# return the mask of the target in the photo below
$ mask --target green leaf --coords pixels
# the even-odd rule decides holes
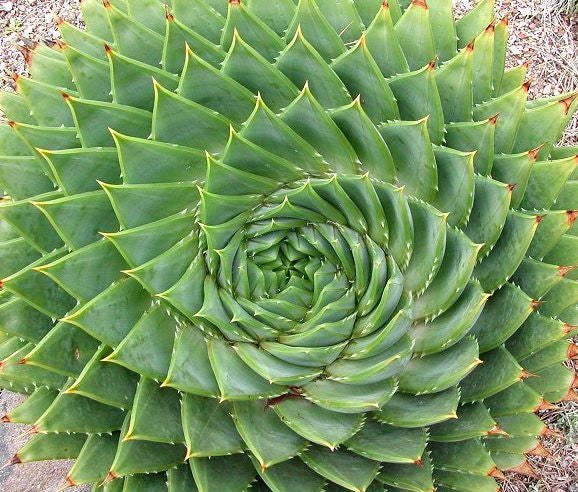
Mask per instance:
[[[39,387],[26,399],[20,404],[7,413],[6,415],[10,422],[30,425],[34,424],[52,403],[58,394],[58,391],[43,387]]]
[[[295,432],[309,441],[334,449],[356,433],[362,424],[362,414],[347,414],[330,411],[323,408],[302,398],[287,398],[278,403],[271,405],[283,423]]]
[[[172,0],[171,3],[172,12],[179,21],[190,28],[192,31],[197,32],[215,44],[219,43],[222,29],[225,22],[221,13],[211,7],[210,2],[200,1],[192,4],[186,0]]]
[[[372,176],[389,184],[394,181],[395,171],[393,159],[389,150],[382,137],[362,107],[360,101],[357,99],[348,105],[331,112],[331,117],[352,145],[361,163],[362,172],[367,172]]]
[[[142,24],[132,16],[126,14],[108,2],[105,6],[116,49],[123,55],[153,66],[157,66],[161,60],[163,45],[163,37],[156,32]]]
[[[507,340],[506,345],[507,349],[518,361],[533,354],[555,341],[564,338],[570,328],[561,321],[549,318],[533,312],[529,317],[511,337]]]
[[[276,396],[284,392],[283,386],[269,383],[254,372],[241,360],[232,347],[222,341],[214,339],[210,339],[207,343],[209,352],[209,357],[220,391],[220,396],[222,400],[245,400]]]
[[[126,263],[111,243],[107,241],[98,241],[59,258],[50,263],[37,267],[37,270],[46,275],[57,283],[66,291],[75,298],[85,302],[91,299],[103,291],[113,282],[122,276],[121,270],[126,267]],[[86,282],[85,278],[90,278],[92,282]]]
[[[105,148],[98,147],[94,148],[71,149],[51,151],[41,150],[42,157],[46,160],[60,187],[66,195],[70,195],[99,190],[98,180],[114,184],[120,182],[117,152],[112,148]]]
[[[381,124],[379,130],[390,150],[395,164],[398,184],[406,186],[408,194],[428,202],[433,198],[438,182],[437,169],[427,127],[427,118],[417,121],[406,121]]]
[[[246,88],[205,61],[192,50],[187,47],[185,64],[180,79],[177,93],[181,96],[213,110],[225,116],[238,125],[244,122],[255,108],[255,96]]]
[[[434,487],[432,479],[432,468],[428,453],[424,453],[421,463],[417,464],[384,464],[376,480],[392,487],[401,487],[405,490],[410,490],[416,492],[426,492],[431,491]]]
[[[531,171],[526,192],[521,202],[521,206],[526,209],[549,209],[555,201],[568,179],[574,171],[576,167],[576,160],[573,156],[565,159],[537,162],[533,167]]]
[[[66,394],[78,394],[121,409],[129,408],[132,405],[138,378],[137,375],[122,367],[102,361],[103,358],[110,353],[110,348],[106,347],[101,347],[86,365],[74,383],[65,390]]]
[[[385,80],[367,45],[363,36],[354,47],[333,61],[331,66],[343,81],[352,96],[360,96],[360,102],[366,112],[373,122],[377,124],[399,118],[399,110],[392,92]],[[360,73],[364,73],[364,77],[359,77]]]
[[[394,380],[391,379],[375,383],[358,385],[340,383],[335,381],[325,380],[320,380],[309,383],[303,386],[304,396],[317,405],[321,407],[335,412],[344,413],[357,413],[370,411],[379,409],[391,398],[395,391],[395,385]]]
[[[304,37],[300,28],[298,28],[293,39],[280,54],[275,64],[278,69],[282,72],[298,87],[303,87],[307,81],[312,92],[323,107],[328,108],[333,108],[351,103],[351,99],[339,73],[334,72],[335,67],[329,66],[317,51]]]
[[[105,193],[101,191],[94,191],[55,199],[48,201],[36,201],[30,202],[35,206],[45,215],[68,247],[77,250],[101,238],[100,232],[107,231],[115,231],[119,228],[118,223],[112,212],[112,207]]]
[[[233,492],[246,489],[250,485],[257,473],[251,461],[247,455],[241,454],[237,455],[208,458],[196,458],[189,461],[195,481],[200,492]],[[222,470],[228,470],[225,475]]]
[[[438,423],[450,419],[455,418],[456,411],[459,401],[459,392],[456,387],[452,387],[447,390],[432,394],[416,395],[397,392],[375,415],[378,420],[396,427],[415,428]]]
[[[427,436],[424,428],[406,429],[386,425],[370,418],[357,433],[345,443],[346,448],[358,454],[374,460],[395,463],[414,463],[420,460],[426,447]]]
[[[204,337],[196,327],[185,326],[177,335],[167,377],[163,385],[175,388],[181,391],[204,396],[217,396],[219,390],[209,359],[207,343]]]
[[[83,98],[99,101],[112,101],[110,71],[109,64],[100,57],[96,57],[85,53],[76,49],[67,44],[63,49],[64,56],[65,55],[78,91]],[[104,49],[101,45],[102,52],[104,53]]]
[[[448,123],[454,121],[469,121],[472,119],[473,101],[473,55],[475,48],[469,46],[464,48],[454,57],[439,68],[435,74],[435,79],[441,99],[445,122]]]
[[[137,473],[147,473],[164,471],[172,467],[179,465],[185,461],[185,447],[180,444],[171,444],[137,440],[124,440],[127,431],[130,418],[128,415],[124,422],[121,433],[121,437],[113,463],[108,475],[119,476],[131,475]]]
[[[414,351],[425,355],[438,352],[458,342],[471,329],[483,310],[489,295],[485,294],[478,283],[470,281],[453,305],[440,315],[429,321],[423,320],[414,324],[411,329],[411,335],[415,342]]]
[[[138,108],[149,111],[153,110],[155,91],[154,93],[153,79],[168,89],[173,90],[177,87],[178,81],[178,77],[168,72],[135,60],[120,54],[108,47],[106,51],[110,67],[113,99],[114,103]]]
[[[165,252],[180,240],[190,233],[192,212],[186,213],[179,213],[169,217],[131,229],[121,231],[117,233],[108,233],[103,235],[112,242],[131,267],[135,267],[141,265]]]
[[[34,342],[38,342],[51,330],[53,323],[49,317],[35,309],[23,300],[17,298],[13,298],[0,304],[0,331],[5,334],[12,335]]]
[[[182,422],[187,448],[187,458],[211,457],[243,452],[246,446],[244,441],[237,431],[231,416],[232,406],[227,402],[220,402],[216,399],[196,396],[188,393],[183,396],[182,411]]]
[[[362,490],[366,489],[376,476],[379,468],[379,462],[367,459],[347,451],[338,449],[334,451],[328,449],[320,446],[313,446],[304,453],[301,457],[304,462],[312,469],[319,474],[332,481],[350,490]]]
[[[304,492],[319,492],[324,489],[325,482],[323,477],[313,471],[299,458],[293,458],[284,462],[262,471],[259,463],[253,457],[252,459],[261,478],[269,488],[275,492],[290,492],[294,483],[299,483],[299,488]]]
[[[462,405],[458,407],[455,418],[432,426],[429,430],[429,437],[431,441],[440,442],[452,442],[465,440],[487,435],[493,429],[496,424],[483,403],[478,402],[476,403]]]
[[[116,451],[119,437],[117,433],[111,435],[105,434],[100,435],[96,434],[90,435],[86,441],[73,466],[68,473],[67,478],[71,479],[74,484],[85,484],[95,482],[102,482],[106,477],[114,458]]]
[[[260,18],[256,16],[240,2],[236,3],[228,2],[228,11],[225,24],[221,35],[220,46],[226,51],[230,48],[234,37],[234,32],[241,36],[248,44],[253,47],[266,59],[270,62],[275,60],[284,47],[284,44],[279,36],[264,22]]]
[[[94,337],[112,347],[116,347],[128,333],[143,313],[150,300],[136,280],[126,278],[114,283],[100,294],[71,314],[62,320],[79,327]]]
[[[123,441],[148,441],[173,444],[185,442],[181,418],[181,398],[179,392],[170,388],[162,387],[155,381],[142,376],[136,390],[128,428],[123,437]]]
[[[152,124],[152,136],[154,140],[173,143],[208,151],[209,152],[218,153],[222,151],[228,138],[230,121],[223,116],[217,115],[211,110],[171,92],[155,83],[156,93]],[[148,135],[134,135],[139,136],[148,137]],[[135,133],[130,131],[125,132],[120,133]]]
[[[490,252],[499,238],[508,216],[512,190],[506,185],[490,178],[480,176],[476,176],[475,180],[474,201],[468,222],[463,229],[465,233],[469,236],[471,240],[478,244],[484,244],[478,254],[478,258],[482,258]]]
[[[523,115],[528,93],[528,87],[525,85],[521,85],[510,92],[474,107],[474,120],[478,121],[490,118],[499,115],[496,121],[495,136],[495,153],[508,153],[512,151],[515,140],[515,136],[518,130]]]
[[[380,4],[374,18],[364,17],[364,22],[367,27],[365,39],[368,47],[384,77],[390,77],[400,73],[409,72],[409,67],[407,61],[398,40],[394,27],[394,21],[393,2],[372,2]],[[361,3],[357,2],[356,6],[360,15],[364,16]]]
[[[483,121],[452,123],[448,124],[445,128],[445,140],[448,147],[465,152],[475,152],[474,159],[474,169],[476,173],[483,175],[489,175],[493,163],[494,155],[494,140],[496,121],[492,117]]]
[[[402,15],[395,25],[395,29],[401,46],[404,52],[409,65],[410,70],[416,70],[425,66],[436,57],[436,53],[435,42],[430,20],[430,12],[425,2],[412,2]]]
[[[286,124],[272,111],[265,105],[262,99],[258,97],[254,111],[244,125],[240,133],[241,136],[253,142],[268,151],[274,153],[313,174],[320,174],[327,169],[328,165],[313,147]]]
[[[495,466],[488,452],[480,440],[476,439],[471,439],[457,442],[432,442],[428,447],[431,452],[431,460],[435,468],[447,471],[470,473],[474,475],[487,475]]]
[[[54,327],[32,350],[25,355],[26,363],[67,376],[77,377],[96,352],[99,345],[97,341],[82,330],[59,321]]]
[[[311,380],[323,372],[319,369],[309,368],[288,363],[271,355],[267,352],[249,343],[236,343],[233,347],[242,360],[257,373],[266,379],[273,383],[292,385],[299,385]]]
[[[151,378],[165,378],[168,372],[178,322],[171,318],[164,306],[158,305],[145,312],[138,322],[110,355],[109,354],[105,361],[115,363]]]
[[[475,152],[465,153],[444,147],[434,148],[434,153],[438,175],[438,183],[439,191],[432,203],[438,210],[449,213],[448,224],[453,227],[459,227],[467,222],[473,205],[475,180],[474,173],[474,166]]]
[[[535,150],[518,154],[501,154],[495,156],[492,168],[492,177],[497,180],[504,183],[508,183],[513,189],[511,201],[511,208],[519,208],[526,191],[530,174],[534,166],[535,158]]]
[[[284,107],[298,95],[298,90],[292,82],[281,72],[273,66],[237,34],[233,37],[233,41],[223,63],[222,70],[223,74],[229,76],[255,94],[259,92],[269,107],[276,111]]]
[[[345,46],[340,37],[330,24],[327,18],[321,11],[314,0],[299,0],[295,14],[286,32],[285,39],[287,41],[292,40],[300,25],[304,35],[325,60],[328,63],[346,50]]]
[[[23,463],[46,460],[71,459],[76,458],[80,452],[84,443],[86,440],[86,436],[78,434],[52,433],[34,435],[18,452],[16,456]]]
[[[480,363],[478,357],[478,345],[473,337],[465,337],[460,342],[441,352],[414,359],[409,363],[399,379],[399,387],[402,391],[417,394],[437,393],[451,387],[460,381]]]
[[[490,297],[481,314],[472,328],[471,333],[478,341],[481,353],[497,348],[514,334],[536,307],[529,296],[521,289],[514,284],[508,282]]]
[[[163,54],[161,63],[164,69],[174,74],[180,74],[186,59],[186,52],[190,49],[194,50],[202,59],[212,66],[217,67],[221,64],[225,57],[225,53],[220,47],[203,37],[199,32],[192,30],[186,25],[169,15],[167,18],[167,33],[164,40]]]
[[[271,410],[266,407],[266,403],[260,400],[253,402],[233,402],[233,419],[239,433],[260,464],[262,471],[278,463],[284,462],[300,453],[307,445],[307,441],[293,431]]]
[[[442,145],[444,134],[444,117],[440,95],[435,80],[435,67],[433,63],[415,71],[400,74],[389,79],[388,83],[396,99],[400,114],[403,121],[414,121],[426,119],[428,133],[431,142],[437,145]],[[459,148],[452,145],[453,148]]]
[[[412,255],[404,275],[404,290],[411,292],[421,292],[427,288],[440,266],[444,254],[447,230],[447,215],[439,212],[429,205],[423,202],[415,200],[408,200],[409,206],[413,223],[414,235],[414,246]]]
[[[492,21],[494,14],[494,8],[495,0],[483,0],[470,10],[460,19],[456,23],[456,28],[458,39],[458,45],[460,48],[465,46],[483,31]]]
[[[448,310],[457,300],[467,285],[475,265],[476,259],[481,246],[471,242],[464,233],[448,228],[446,235],[446,245],[442,262],[436,275],[423,293],[417,295],[413,303],[412,315],[414,319],[433,317]],[[445,287],[451,285],[451,290]]]
[[[35,424],[40,432],[104,433],[120,429],[125,413],[119,409],[79,395],[61,393]]]
[[[307,83],[300,95],[290,103],[281,116],[282,121],[290,127],[317,150],[323,157],[325,161],[331,163],[332,168],[339,173],[350,174],[356,174],[359,161],[353,148],[345,136],[309,90]]]
[[[480,401],[497,393],[517,382],[523,377],[522,368],[511,354],[505,348],[501,347],[480,355],[483,364],[475,370],[460,383],[461,393],[461,401],[466,403],[476,401]]]
[[[198,202],[198,190],[195,182],[187,183],[167,183],[123,185],[100,184],[108,197],[120,224],[125,229],[131,229],[157,221],[179,213],[186,213],[194,209]]]
[[[80,141],[83,147],[113,146],[114,142],[109,128],[122,133],[129,133],[138,137],[149,137],[151,125],[151,114],[147,111],[140,109],[113,103],[85,100],[66,95],[66,99],[71,109],[78,132]]]
[[[63,289],[50,279],[34,269],[61,257],[64,251],[59,249],[42,257],[22,270],[2,280],[4,289],[14,294],[42,313],[53,318],[61,317],[71,309],[75,303],[74,299],[66,293]]]
[[[528,248],[538,224],[536,217],[518,212],[510,212],[500,236],[491,252],[476,265],[473,276],[478,279],[486,292],[492,292],[504,284],[511,275],[515,272]]]

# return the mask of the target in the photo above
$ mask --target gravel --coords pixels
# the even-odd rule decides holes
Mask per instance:
[[[578,89],[578,16],[570,17],[557,13],[556,5],[561,0],[497,0],[497,17],[509,14],[510,28],[508,67],[513,67],[525,62],[529,63],[528,77],[533,81],[530,92],[530,97],[549,96]],[[54,19],[60,18],[78,26],[82,25],[77,0],[0,0],[0,89],[12,90],[12,74],[26,75],[26,64],[16,45],[24,46],[33,42],[52,43],[60,38]],[[554,457],[547,459],[532,456],[530,461],[540,477],[539,481],[511,474],[501,485],[504,492],[535,492],[540,491],[565,492],[578,491],[578,403],[565,402],[560,409],[545,413],[543,419],[565,436],[565,440],[548,438],[545,444]],[[58,491],[71,463],[61,462],[35,463],[7,467],[0,471],[0,490],[7,492]],[[0,425],[0,463],[8,461],[25,441],[24,426]],[[578,145],[578,118],[576,114],[563,139],[563,144]],[[20,401],[20,397],[4,391],[0,396],[0,412],[5,413]],[[475,4],[474,0],[454,0],[458,17]],[[81,487],[67,490],[86,490]]]

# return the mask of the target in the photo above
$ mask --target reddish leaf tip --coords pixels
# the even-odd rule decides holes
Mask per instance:
[[[228,0],[229,5],[240,5],[241,3],[241,1],[239,0]]]
[[[492,22],[486,27],[485,32],[492,32],[492,34],[495,30],[495,22],[493,19]]]
[[[65,92],[61,92],[62,97],[66,100],[68,100],[71,96]]]
[[[471,53],[472,52],[474,51],[475,45],[475,39],[474,39],[466,46],[466,50]]]
[[[106,8],[110,8],[111,7],[111,3],[107,0],[104,0],[103,2],[103,6]]]
[[[533,448],[528,451],[524,453],[528,456],[538,456],[545,457],[547,458],[552,456],[552,454],[545,448],[541,442],[538,442]]]
[[[18,360],[17,364],[21,364],[22,365],[27,363],[27,359],[25,358],[20,358],[22,359]]]
[[[423,462],[421,458],[414,460],[414,464],[420,467],[423,467]]]
[[[78,485],[71,477],[67,476],[65,479],[65,483],[67,487],[73,487],[77,485]]]
[[[487,474],[487,475],[495,478],[504,479],[506,478],[502,471],[497,468],[497,466],[494,466]]]
[[[0,420],[5,423],[10,423],[11,421],[9,416],[7,415],[5,415],[1,417]]]
[[[509,436],[509,434],[502,429],[497,423],[494,423],[494,425],[491,429],[486,432],[486,435],[496,435]]]
[[[534,162],[536,161],[539,153],[542,148],[545,144],[545,142],[537,147],[528,151],[528,155],[530,159]]]
[[[426,10],[429,9],[426,0],[412,0],[412,5],[426,9]]]
[[[563,106],[564,114],[567,115],[573,102],[578,96],[578,92],[573,94],[566,98],[559,101]]]
[[[9,463],[11,465],[18,464],[22,463],[21,459],[19,458],[18,454],[15,454],[11,459]]]
[[[578,345],[574,344],[575,343],[570,343],[567,350],[567,358],[571,360],[575,360],[578,359]]]
[[[494,127],[497,123],[497,121],[499,117],[500,113],[498,113],[493,116],[489,117],[488,120],[489,124],[493,125]]]
[[[545,216],[546,215],[536,215],[535,218],[535,222],[538,224],[542,221]]]
[[[573,331],[578,328],[578,326],[572,325],[568,323],[564,323],[562,327],[562,330],[564,334],[567,334]]]
[[[112,48],[106,43],[104,45],[105,54],[106,52],[107,56],[109,54],[112,52]]]
[[[562,401],[567,401],[578,402],[578,393],[573,389],[575,388],[569,388],[567,393],[566,394],[561,400]]]
[[[529,92],[530,87],[532,83],[532,80],[528,80],[524,82],[521,87],[526,93]]]
[[[558,410],[560,407],[549,402],[542,398],[542,399],[538,405],[536,406],[534,410],[535,412],[547,410]]]
[[[524,380],[533,377],[537,377],[537,375],[525,370],[526,369],[522,369],[519,378],[520,376],[520,380]]]
[[[558,266],[558,271],[560,276],[563,277],[568,274],[568,273],[576,268],[576,266]]]

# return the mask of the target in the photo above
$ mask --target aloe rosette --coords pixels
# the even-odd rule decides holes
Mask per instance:
[[[59,21],[63,42],[51,47],[39,45],[26,52],[31,78],[16,78],[17,93],[2,92],[0,102],[9,121],[0,125],[0,187],[6,191],[0,207],[0,360],[0,386],[29,396],[2,421],[32,424],[32,437],[11,462],[76,458],[65,485],[90,483],[104,491],[242,491],[249,487],[279,492],[334,490],[495,491],[503,470],[534,474],[525,455],[546,453],[538,438],[551,433],[534,413],[560,400],[576,399],[576,375],[562,363],[577,354],[569,340],[578,323],[578,264],[576,147],[555,146],[578,104],[577,92],[528,102],[525,65],[504,72],[507,20],[493,21],[493,0],[484,0],[455,23],[450,0],[299,0],[171,0],[82,0],[86,31]]]

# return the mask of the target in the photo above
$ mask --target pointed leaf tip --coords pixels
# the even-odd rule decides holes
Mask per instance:
[[[426,9],[426,10],[429,9],[426,0],[412,0],[412,4],[419,7]]]
[[[570,343],[567,350],[567,358],[571,360],[578,360],[578,345],[574,344],[575,343]]]

